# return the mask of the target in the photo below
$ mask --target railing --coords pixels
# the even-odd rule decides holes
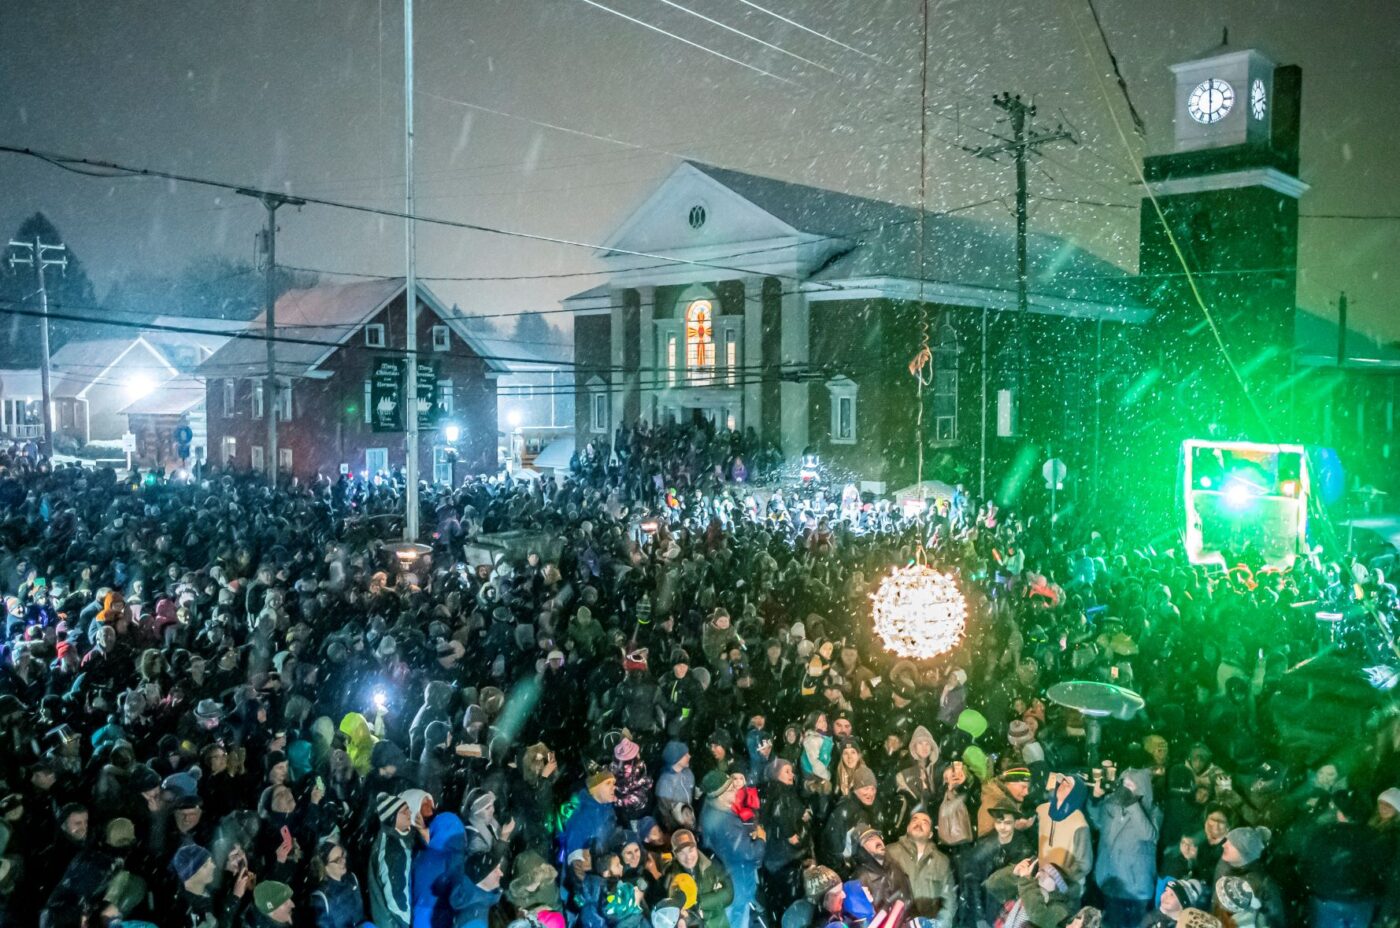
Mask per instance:
[[[19,439],[23,439],[38,438],[42,436],[43,428],[42,424],[19,424],[7,423],[3,429],[3,434],[10,438]]]

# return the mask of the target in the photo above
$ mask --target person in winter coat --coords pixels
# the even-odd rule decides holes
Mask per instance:
[[[700,851],[693,833],[682,828],[671,836],[673,859],[665,874],[665,883],[668,893],[682,892],[685,898],[685,909],[697,909],[704,928],[730,928],[727,911],[734,901],[734,888],[729,875],[722,862],[705,856]]]
[[[464,797],[463,810],[468,818],[465,824],[467,854],[490,853],[498,857],[504,856],[515,827],[514,820],[508,820],[504,825],[499,822],[496,815],[497,796],[489,790],[478,788],[471,791]]]
[[[513,877],[505,893],[507,900],[522,914],[534,914],[543,910],[557,910],[561,903],[558,885],[558,870],[547,862],[545,858],[532,850],[526,850],[516,857],[513,864]]]
[[[383,734],[382,716],[376,719],[377,731],[361,713],[351,711],[343,717],[339,727],[340,732],[346,737],[346,750],[355,772],[363,778],[370,773],[373,748]]]
[[[466,828],[458,815],[451,813],[443,813],[435,816],[429,826],[429,838],[426,846],[415,855],[412,866],[412,928],[432,928],[435,922],[435,912],[441,903],[439,880],[450,873],[461,871],[465,863],[467,843]]]
[[[789,761],[780,758],[769,764],[771,772],[764,790],[761,818],[767,838],[763,866],[768,894],[764,901],[768,911],[774,913],[783,912],[801,893],[801,862],[811,854],[810,813],[798,791],[795,766]]]
[[[613,749],[614,758],[611,769],[616,779],[616,810],[620,819],[629,822],[638,820],[650,806],[653,783],[645,763],[640,757],[640,746],[629,738],[624,737]]]
[[[1089,796],[1088,787],[1076,776],[1051,773],[1049,786],[1051,793],[1049,800],[1037,806],[1039,859],[1045,861],[1051,849],[1058,849],[1068,855],[1061,870],[1071,888],[1074,901],[1082,894],[1085,880],[1093,868],[1094,856],[1089,822],[1084,810]]]
[[[1036,854],[1036,843],[1032,831],[1016,829],[1016,811],[1011,809],[993,810],[994,829],[992,833],[977,840],[963,858],[963,868],[959,876],[959,924],[966,926],[990,925],[999,907],[998,901],[990,897],[984,887],[985,880],[995,872]]]
[[[706,778],[706,799],[700,818],[700,828],[707,847],[730,874],[733,898],[728,908],[729,928],[748,928],[750,909],[757,897],[759,867],[765,856],[766,832],[760,824],[742,821],[734,808],[744,784],[743,774],[735,774],[725,777],[717,771],[712,771]]]
[[[695,799],[695,778],[690,766],[690,752],[686,745],[678,741],[671,741],[665,745],[662,755],[662,768],[656,782],[655,792],[657,803],[657,814],[663,823],[673,827],[678,821],[676,813],[679,808],[691,806]]]
[[[412,871],[414,843],[412,814],[406,801],[398,796],[383,795],[377,802],[376,811],[380,826],[371,848],[368,870],[371,919],[378,928],[410,928],[412,921]]]
[[[1221,859],[1215,870],[1215,883],[1218,889],[1220,880],[1225,877],[1239,877],[1247,883],[1254,897],[1259,903],[1259,922],[1272,928],[1279,928],[1287,924],[1283,896],[1278,885],[1265,869],[1262,858],[1272,836],[1270,829],[1262,827],[1238,827],[1229,831],[1224,841]],[[1221,909],[1217,893],[1215,916],[1230,916],[1228,911]]]
[[[854,848],[851,842],[853,832],[862,827],[873,827],[876,820],[877,785],[873,773],[862,767],[862,775],[854,782],[852,792],[837,804],[826,821],[822,834],[818,855],[819,861],[839,873],[848,872],[850,860]]]
[[[311,912],[315,928],[359,928],[367,919],[362,891],[357,878],[349,869],[346,849],[337,842],[328,840],[318,846],[316,859],[322,878],[312,889],[304,904]]]
[[[958,910],[957,887],[949,859],[933,842],[933,819],[925,809],[918,808],[912,813],[904,835],[886,850],[890,862],[904,873],[910,885],[911,899],[907,913],[910,918],[931,918],[937,928],[953,928]]]
[[[891,826],[896,829],[906,827],[913,809],[921,805],[928,809],[932,804],[939,785],[938,765],[940,754],[939,747],[926,726],[918,725],[911,733],[907,750],[910,762],[895,775],[895,793],[888,820]]]
[[[1015,767],[1005,771],[999,776],[989,779],[983,784],[977,822],[977,834],[980,838],[994,831],[993,809],[1008,809],[1017,811],[1016,824],[1019,829],[1026,829],[1035,823],[1034,810],[1026,806],[1031,787],[1032,773],[1028,767]]]
[[[1124,771],[1113,792],[1105,798],[1102,784],[1094,785],[1094,800],[1089,806],[1090,816],[1100,835],[1094,874],[1096,883],[1105,898],[1104,921],[1107,928],[1136,928],[1151,905],[1156,883],[1157,842],[1161,813],[1153,804],[1151,773],[1147,768],[1134,768]]]
[[[428,742],[427,734],[429,725],[436,721],[451,724],[451,702],[454,688],[448,683],[437,680],[430,680],[425,686],[423,701],[413,718],[410,727],[409,758],[417,758],[421,756]]]
[[[560,836],[561,856],[565,861],[577,850],[593,850],[605,844],[617,826],[616,805],[616,778],[610,771],[602,770],[589,776],[586,789],[579,791],[561,814],[565,819]]]
[[[1066,860],[1063,850],[1056,848],[1049,858],[1043,857],[1038,862],[1028,859],[997,871],[984,884],[988,893],[1003,903],[1002,915],[996,923],[1007,928],[1056,928],[1068,919],[1074,906],[1074,895],[1063,867]]]
[[[525,748],[519,765],[520,783],[509,792],[515,819],[523,832],[524,845],[546,859],[552,856],[556,834],[558,805],[556,791],[559,775],[558,763],[553,751],[544,743],[536,743]]]
[[[1312,834],[1299,864],[1300,876],[1308,892],[1313,926],[1362,926],[1371,922],[1386,889],[1386,877],[1392,866],[1391,845],[1383,841],[1378,833],[1366,824],[1370,805],[1360,793],[1349,790],[1339,790],[1331,794],[1335,820],[1321,824]]]
[[[883,909],[897,902],[908,904],[912,898],[912,890],[907,873],[890,861],[882,835],[873,828],[865,828],[854,836],[854,877],[866,891],[876,909]]]

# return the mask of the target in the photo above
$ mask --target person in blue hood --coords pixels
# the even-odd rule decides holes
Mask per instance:
[[[1094,861],[1091,832],[1085,810],[1090,793],[1084,781],[1073,775],[1051,773],[1048,780],[1049,800],[1037,806],[1039,859],[1048,861],[1050,849],[1060,849],[1068,856],[1062,869],[1075,904],[1082,893],[1085,879],[1092,870]]]
[[[466,854],[466,827],[455,813],[442,813],[434,817],[429,827],[429,842],[414,860],[412,927],[420,928],[485,928],[490,910],[500,899],[501,862],[494,854]]]

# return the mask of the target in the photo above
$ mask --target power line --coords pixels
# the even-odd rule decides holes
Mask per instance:
[[[750,0],[739,0],[739,2],[807,33],[844,49],[855,53],[873,61],[882,61],[876,56],[841,41],[833,37],[813,29]]]
[[[796,82],[772,73],[763,69],[688,39],[593,0],[581,0],[581,2],[643,27],[649,30],[676,40],[711,55],[738,65],[761,75],[769,77],[789,85],[796,86]]]
[[[255,195],[278,196],[277,192],[205,178],[152,169],[131,167],[115,162],[71,156],[0,144],[0,151],[38,159],[65,170],[85,175],[88,171],[75,169],[74,165],[120,172],[104,176],[120,177],[155,178],[232,191],[246,190]],[[540,242],[594,250],[604,250],[605,246],[597,243],[492,227],[477,223],[408,214],[400,210],[387,209],[311,196],[298,197],[310,204],[374,215]],[[754,272],[750,269],[621,248],[606,248],[610,253],[650,259],[680,265],[714,268],[748,275]],[[797,276],[772,273],[766,276],[800,280]]]
[[[833,69],[736,28],[684,6],[674,0],[657,0],[665,5],[681,11],[696,18],[761,45],[765,47],[826,72],[833,74],[837,73]]]

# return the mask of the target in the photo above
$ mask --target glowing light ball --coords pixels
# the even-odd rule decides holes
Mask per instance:
[[[895,570],[883,580],[873,596],[873,625],[885,648],[898,656],[913,659],[930,659],[946,653],[958,644],[966,630],[967,609],[965,598],[950,575],[916,563]]]

